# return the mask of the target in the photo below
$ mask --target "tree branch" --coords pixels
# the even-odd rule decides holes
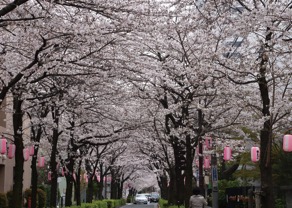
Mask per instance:
[[[18,6],[19,6],[29,1],[27,0],[14,0],[14,1],[6,6],[0,10],[0,17],[1,17],[7,14],[12,11]]]

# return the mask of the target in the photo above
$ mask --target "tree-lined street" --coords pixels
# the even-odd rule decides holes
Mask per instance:
[[[86,0],[82,1],[62,0],[3,0],[0,4],[0,121],[2,169],[0,175],[12,174],[14,179],[9,182],[5,177],[0,183],[0,189],[12,208],[22,208],[28,191],[32,208],[38,207],[39,189],[46,191],[47,207],[55,207],[60,199],[58,178],[65,177],[66,183],[64,190],[65,203],[67,207],[105,198],[117,199],[126,198],[148,188],[159,192],[169,205],[188,207],[193,186],[199,186],[206,195],[215,208],[221,203],[226,203],[225,188],[253,186],[257,188],[249,203],[259,202],[263,208],[278,208],[280,203],[286,203],[284,194],[280,192],[287,185],[291,185],[290,175],[292,170],[289,166],[292,137],[288,136],[283,150],[283,136],[291,134],[292,107],[291,50],[292,36],[291,31],[292,3],[285,0],[263,0],[259,1],[239,0],[216,0],[212,1],[190,0],[171,1],[151,0]],[[251,155],[251,147],[258,148],[256,158]]]

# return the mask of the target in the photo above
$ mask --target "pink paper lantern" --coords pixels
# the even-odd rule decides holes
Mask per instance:
[[[199,166],[199,160],[195,160],[197,161],[195,163],[198,168]]]
[[[34,155],[34,145],[33,145],[29,147],[29,155],[32,156]]]
[[[259,147],[252,147],[251,150],[251,158],[252,162],[258,162],[260,159],[260,151]]]
[[[29,149],[28,148],[24,148],[23,151],[24,162],[25,161],[27,161],[28,160],[30,155],[29,154]]]
[[[52,177],[51,179],[51,172],[49,170],[48,175],[48,181],[51,181]]]
[[[98,173],[96,171],[95,175],[97,182],[100,182],[100,177]]]
[[[45,166],[45,158],[46,157],[42,156],[40,157],[39,158],[38,163],[38,167],[40,167],[41,168]]]
[[[8,149],[8,158],[10,159],[14,158],[15,154],[15,152],[16,146],[13,144],[9,144]]]
[[[228,146],[227,145],[224,149],[224,155],[223,159],[227,161],[231,159],[232,154],[230,153],[232,152],[230,147]]]
[[[3,136],[2,139],[0,141],[0,153],[2,154],[6,154],[7,148],[7,141]]]
[[[292,152],[292,135],[284,135],[283,140],[283,150],[286,152]]]
[[[61,172],[62,176],[65,176],[67,173],[66,168],[64,167],[62,167]]]
[[[205,137],[205,145],[207,149],[211,149],[212,147],[212,138],[210,137]]]
[[[204,167],[205,169],[209,169],[210,167],[210,159],[209,158],[205,158],[204,161]]]

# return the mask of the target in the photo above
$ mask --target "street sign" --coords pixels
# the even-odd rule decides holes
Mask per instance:
[[[216,166],[212,166],[212,181],[215,182],[213,181],[218,181],[218,177],[217,168]]]

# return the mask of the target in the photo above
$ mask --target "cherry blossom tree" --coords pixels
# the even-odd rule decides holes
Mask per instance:
[[[209,38],[206,50],[204,50],[212,60],[213,66],[216,71],[220,73],[230,81],[237,86],[237,104],[245,108],[245,117],[242,123],[250,128],[258,132],[261,151],[260,167],[261,173],[261,202],[263,207],[274,207],[274,195],[272,189],[273,188],[271,155],[272,145],[276,131],[282,131],[282,125],[291,115],[291,108],[289,100],[289,96],[291,83],[290,61],[289,57],[291,52],[289,48],[289,43],[291,40],[291,33],[289,20],[291,15],[291,3],[283,1],[263,1],[259,2],[243,1],[218,1],[217,4],[207,3],[197,9],[205,19],[204,23],[209,25],[205,31]]]

